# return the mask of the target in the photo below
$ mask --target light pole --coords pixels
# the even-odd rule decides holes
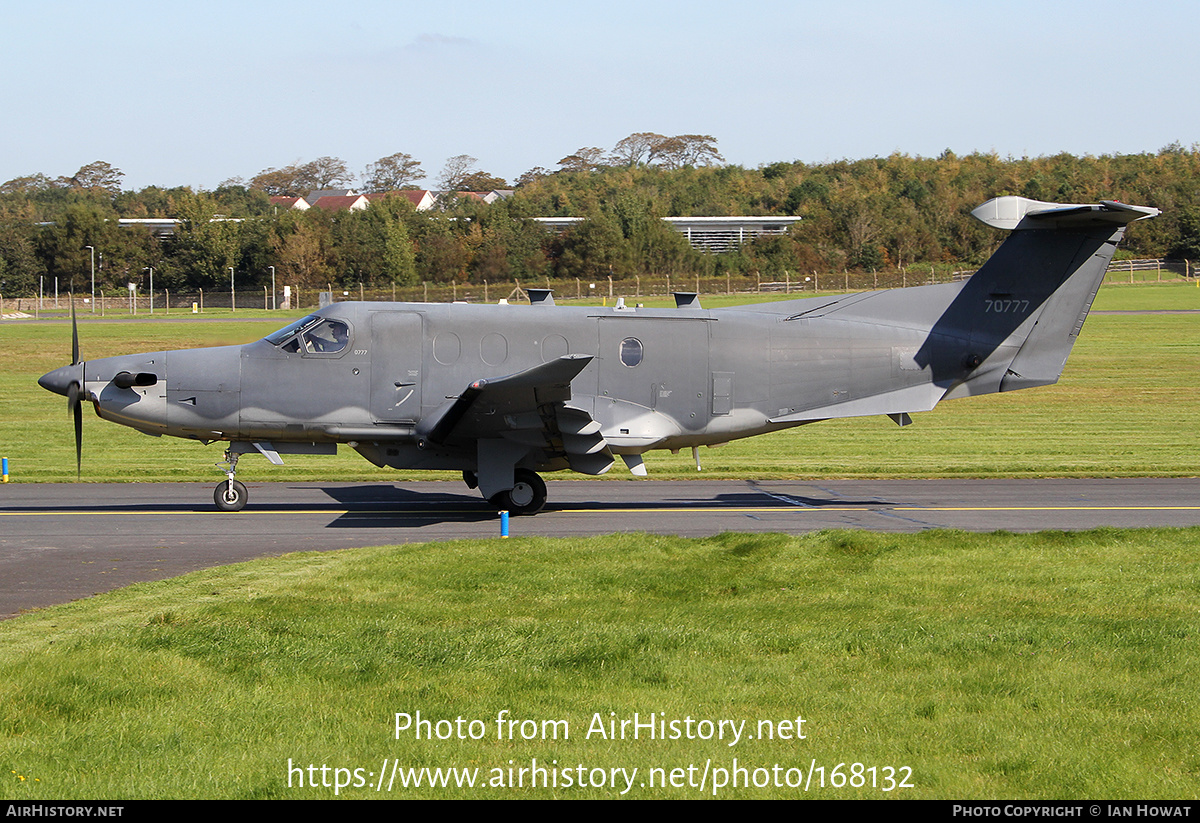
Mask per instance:
[[[149,311],[153,315],[154,307],[153,271],[153,267],[147,267],[149,274],[149,282],[150,298]]]
[[[90,250],[91,268],[91,304],[92,312],[95,313],[95,251],[94,246],[88,245],[84,247]]]
[[[271,287],[272,291],[271,302],[271,309],[276,310],[276,296],[275,291],[276,287],[275,274],[275,266],[271,265],[269,268],[271,272]]]
[[[234,267],[229,267],[231,275],[231,312],[236,311],[236,306],[234,284]]]

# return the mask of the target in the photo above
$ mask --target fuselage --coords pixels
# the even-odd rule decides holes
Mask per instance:
[[[592,358],[570,383],[570,405],[592,415],[613,454],[637,454],[652,449],[710,445],[830,417],[925,410],[974,371],[960,365],[970,341],[951,334],[930,350],[930,324],[959,288],[955,285],[913,290],[912,317],[883,324],[865,321],[861,311],[884,292],[808,299],[715,310],[447,304],[340,303],[267,338],[240,346],[168,351],[91,360],[83,364],[83,387],[100,417],[149,433],[212,441],[351,444],[380,465],[469,468],[476,455],[447,447],[415,450],[419,423],[475,381],[502,378],[571,354]],[[312,345],[333,324],[346,333],[343,342]],[[873,404],[871,399],[900,393],[899,406]]]

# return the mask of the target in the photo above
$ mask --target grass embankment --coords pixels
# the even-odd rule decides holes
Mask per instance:
[[[1005,476],[1190,476],[1197,472],[1195,421],[1200,418],[1200,321],[1191,314],[1094,315],[1088,321],[1058,386],[949,402],[931,413],[914,416],[914,425],[901,430],[884,417],[832,421],[700,451],[707,478]],[[14,482],[75,480],[74,444],[64,400],[37,387],[35,378],[69,360],[70,338],[68,326],[6,322],[0,328],[7,356],[0,364],[0,442]],[[154,439],[97,419],[85,408],[83,479],[91,481],[150,481],[193,480],[219,476],[208,466],[221,458],[221,447],[168,438]],[[253,341],[284,321],[217,323],[90,323],[85,317],[80,326],[84,357]],[[282,469],[252,456],[239,464],[239,476],[248,481],[295,480],[361,481],[429,478],[429,473],[389,473],[374,469],[349,448],[334,458],[290,456]],[[1097,310],[1200,308],[1200,290],[1184,283],[1101,288]],[[662,478],[696,476],[689,456],[651,451],[646,460],[652,476]],[[608,477],[630,477],[619,464]],[[728,301],[705,297],[713,307]]]
[[[615,797],[611,768],[638,769],[630,797],[712,797],[714,778],[739,765],[758,787],[720,787],[717,797],[1108,798],[1196,798],[1200,770],[1193,733],[1200,723],[1200,646],[1196,642],[1200,529],[985,535],[945,532],[905,535],[829,532],[803,536],[729,535],[693,540],[638,534],[579,540],[489,540],[289,555],[135,587],[5,621],[0,635],[0,798],[333,797],[334,768],[362,771],[364,785],[340,789],[347,797]],[[477,789],[373,788],[394,760],[402,767],[478,769]],[[412,729],[395,736],[395,712],[433,721],[479,720],[480,739],[416,740]],[[604,739],[593,721],[632,720],[679,721],[680,739]],[[688,738],[701,720],[744,722],[740,741]],[[510,785],[535,761],[557,773],[558,789]],[[759,721],[796,721],[805,739],[759,739]],[[505,710],[537,739],[497,739],[496,719]],[[328,786],[304,787],[292,766],[326,765]],[[886,766],[913,786],[884,793]],[[563,785],[580,764],[597,788]],[[867,785],[831,787],[838,764],[842,778],[857,773]],[[807,793],[785,785],[807,779],[812,765],[820,766]],[[540,723],[565,719],[554,740]],[[676,786],[650,786],[681,768]]]

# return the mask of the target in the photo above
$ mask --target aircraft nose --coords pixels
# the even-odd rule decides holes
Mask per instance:
[[[79,363],[61,367],[42,376],[37,382],[45,389],[64,396],[68,396],[69,386],[73,383],[83,384],[83,363]]]

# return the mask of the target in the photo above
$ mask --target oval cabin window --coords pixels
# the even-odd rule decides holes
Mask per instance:
[[[621,341],[620,346],[620,359],[623,364],[628,367],[636,367],[642,362],[643,356],[643,345],[640,340],[631,337]]]

